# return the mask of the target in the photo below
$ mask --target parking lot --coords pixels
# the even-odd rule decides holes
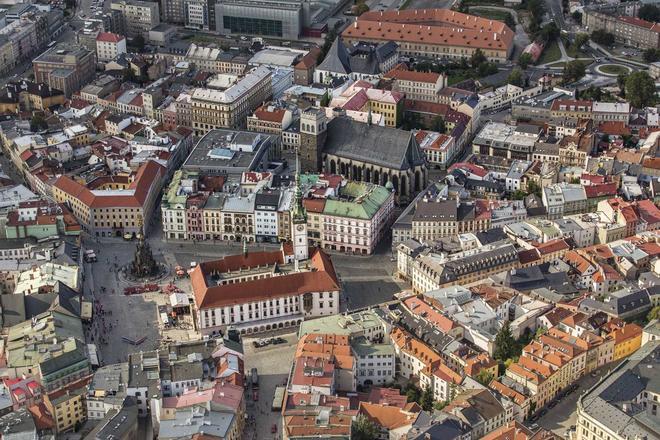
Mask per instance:
[[[248,423],[243,436],[244,440],[268,439],[281,438],[281,414],[271,410],[276,386],[285,385],[292,363],[297,340],[296,333],[269,333],[261,335],[257,338],[243,338],[245,357],[245,370],[248,375],[252,368],[257,368],[259,376],[258,401],[252,401],[252,391],[248,388],[247,399],[247,411],[249,416],[253,417],[253,423]],[[254,348],[253,342],[262,338],[275,336],[285,339],[285,343],[275,345],[271,344],[264,347]],[[271,433],[273,425],[277,425],[277,433]]]

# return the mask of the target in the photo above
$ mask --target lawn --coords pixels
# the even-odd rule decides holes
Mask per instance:
[[[470,14],[489,19],[496,20],[504,22],[506,18],[509,13],[505,11],[498,10],[484,9],[476,7],[472,7],[469,11]]]
[[[561,68],[565,67],[566,63],[567,62],[556,62],[558,63],[553,63],[548,65],[548,67],[552,67],[554,68],[561,67]]]
[[[450,72],[447,78],[447,82],[448,86],[450,86],[458,83],[465,80],[470,79],[473,77],[469,72],[458,71],[456,72]]]
[[[559,60],[561,57],[561,52],[557,41],[553,41],[550,45],[545,48],[542,54],[537,63],[538,65],[543,64],[550,63]]]
[[[613,64],[608,64],[610,65],[604,65],[599,68],[600,71],[607,74],[616,75],[629,73],[629,69],[626,68],[622,66]]]
[[[583,52],[580,48],[570,44],[568,45],[567,46],[565,42],[564,46],[566,49],[567,54],[571,57],[576,58],[590,58],[589,54]]]

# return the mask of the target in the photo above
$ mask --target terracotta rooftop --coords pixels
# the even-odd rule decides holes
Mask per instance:
[[[436,84],[441,75],[437,73],[431,72],[422,72],[412,71],[407,68],[405,64],[399,64],[384,75],[384,79],[395,79],[416,82],[432,83]]]
[[[512,421],[501,427],[485,435],[481,440],[529,440],[533,434],[527,427],[516,421]]]
[[[618,20],[632,25],[645,28],[651,30],[655,32],[660,33],[660,24],[647,21],[636,17],[628,16],[618,16]]]
[[[125,194],[94,192],[85,186],[64,175],[59,177],[54,183],[54,187],[78,199],[85,205],[91,208],[138,207],[142,207],[146,201],[148,195],[156,178],[164,173],[165,168],[157,162],[149,160],[140,167],[133,181],[128,187],[129,191]]]
[[[381,11],[373,11],[362,14],[357,21],[343,31],[342,36],[346,38],[360,39],[367,41],[372,40],[432,44],[444,46],[474,47],[489,50],[508,50],[513,42],[514,33],[502,22],[465,14],[447,9],[409,9],[411,10]]]
[[[100,32],[97,36],[96,41],[106,42],[111,43],[117,43],[125,39],[125,37],[124,36],[108,32]]]
[[[321,250],[316,249],[310,259],[310,264],[313,270],[305,272],[298,272],[262,279],[247,281],[240,283],[210,286],[207,283],[207,275],[209,275],[209,265],[217,262],[203,263],[194,269],[191,275],[191,279],[195,301],[199,309],[220,307],[254,301],[283,297],[291,295],[300,295],[310,292],[328,292],[341,290],[330,257]]]
[[[407,411],[397,407],[361,402],[359,412],[364,415],[375,424],[389,430],[397,429],[412,424],[416,420],[417,416],[421,409],[416,403]]]
[[[281,123],[286,113],[286,110],[281,108],[274,108],[269,111],[268,106],[262,106],[253,111],[256,118],[262,121],[273,122]]]

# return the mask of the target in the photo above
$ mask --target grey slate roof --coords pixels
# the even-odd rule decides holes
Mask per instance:
[[[357,160],[395,170],[406,170],[425,163],[425,157],[412,133],[407,131],[386,127],[364,124],[345,117],[336,117],[328,123],[327,136],[324,152],[348,159]]]
[[[458,418],[444,413],[440,413],[439,417],[424,425],[417,426],[413,425],[413,429],[408,433],[407,438],[410,440],[451,440],[461,438],[472,429]]]
[[[396,43],[392,42],[377,45],[360,42],[353,46],[347,47],[341,38],[336,38],[325,57],[317,69],[331,72],[341,74],[359,73],[363,74],[376,75],[380,73],[380,65],[389,58],[395,55],[398,47]]]
[[[320,65],[316,67],[319,70],[347,74],[351,72],[349,54],[341,38],[336,38]]]
[[[657,370],[660,366],[660,342],[652,340],[621,363],[611,374],[607,376],[580,398],[583,410],[591,417],[597,420],[611,430],[630,438],[657,438],[660,431],[660,423],[657,418],[649,417],[646,411],[636,402],[636,398],[644,391],[655,393],[660,392],[660,375]]]

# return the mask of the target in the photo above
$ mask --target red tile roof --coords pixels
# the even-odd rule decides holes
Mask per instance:
[[[558,99],[553,101],[550,111],[577,111],[577,107],[585,107],[587,111],[591,112],[592,108],[592,101],[584,100],[562,99]],[[563,110],[559,108],[563,106],[567,107]]]
[[[410,10],[378,11],[373,11],[362,14],[357,21],[343,31],[342,35],[346,38],[362,39],[366,41],[375,40],[456,46],[481,48],[488,50],[507,50],[513,42],[514,32],[502,22],[461,13],[447,9],[408,9]]]
[[[645,28],[651,30],[655,32],[660,33],[660,24],[647,21],[636,17],[628,16],[618,16],[618,20],[632,25]]]
[[[541,255],[547,255],[556,252],[570,249],[570,248],[564,239],[556,239],[547,242],[536,247]]]
[[[614,181],[609,183],[597,184],[584,186],[587,198],[593,198],[607,196],[612,196],[616,195],[617,191],[617,185]]]
[[[281,108],[275,108],[270,111],[268,110],[268,106],[261,106],[255,110],[254,114],[257,119],[264,121],[281,123],[286,113],[286,110]]]
[[[124,36],[108,32],[102,32],[97,35],[96,41],[106,42],[111,43],[117,43],[125,39],[125,37]]]
[[[639,216],[652,227],[657,227],[660,223],[660,209],[650,200],[646,199],[637,202],[636,205]]]
[[[624,122],[618,121],[607,121],[602,123],[598,126],[598,130],[602,133],[609,135],[613,135],[619,136],[630,135],[631,133],[630,129],[626,125]]]
[[[284,275],[232,284],[209,286],[206,279],[210,272],[210,267],[218,263],[214,262],[203,263],[194,269],[191,275],[193,294],[198,308],[214,308],[223,306],[286,296],[295,294],[299,295],[310,292],[333,291],[339,291],[339,283],[332,263],[329,256],[319,249],[315,249],[310,261],[313,271],[292,273]]]
[[[440,74],[432,72],[420,72],[408,70],[405,64],[399,64],[384,75],[384,79],[395,79],[409,81],[413,82],[436,83],[440,77]]]
[[[149,160],[140,167],[133,182],[129,185],[128,189],[133,191],[122,194],[113,193],[106,195],[101,192],[95,193],[83,185],[64,175],[59,177],[54,183],[54,187],[80,200],[82,203],[91,208],[136,207],[143,207],[154,181],[165,172],[165,168],[155,161]]]

